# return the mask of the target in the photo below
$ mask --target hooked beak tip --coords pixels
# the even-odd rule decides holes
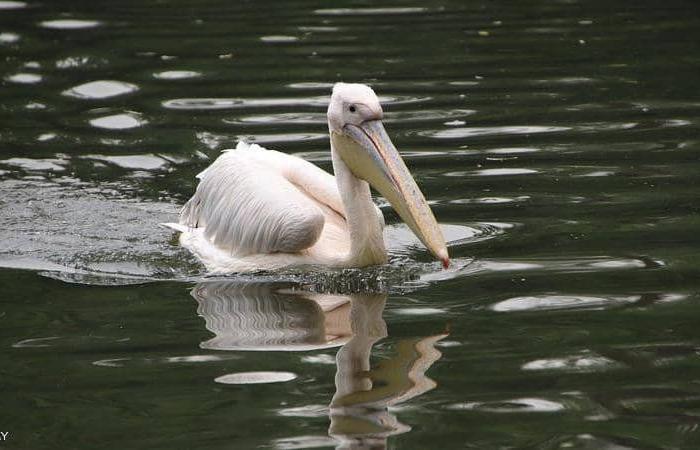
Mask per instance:
[[[443,267],[443,269],[448,269],[450,265],[450,261],[449,256],[446,250],[440,251],[437,255],[441,262]]]

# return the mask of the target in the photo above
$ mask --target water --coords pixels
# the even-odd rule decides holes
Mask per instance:
[[[700,17],[695,1],[623,2],[586,1],[404,2],[378,6],[360,2],[139,2],[0,2],[0,399],[0,431],[8,431],[7,448],[397,448],[700,449],[699,215]],[[385,105],[387,128],[448,234],[454,267],[443,272],[379,198],[390,227],[391,265],[362,271],[266,274],[211,279],[158,223],[171,220],[195,187],[194,175],[240,138],[299,155],[330,171],[324,111],[331,84],[340,80],[372,83]]]

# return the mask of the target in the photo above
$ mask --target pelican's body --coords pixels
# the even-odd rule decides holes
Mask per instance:
[[[428,248],[447,266],[448,256],[441,232],[426,202],[381,125],[382,111],[375,93],[368,86],[339,83],[335,86],[328,112],[332,159],[335,177],[301,158],[241,142],[235,150],[227,150],[210,166],[198,175],[200,182],[195,193],[182,209],[179,224],[166,224],[181,232],[180,243],[198,257],[210,272],[222,273],[277,269],[290,266],[317,265],[336,267],[361,267],[386,263],[387,255],[383,239],[384,218],[372,200],[368,181],[385,196]]]

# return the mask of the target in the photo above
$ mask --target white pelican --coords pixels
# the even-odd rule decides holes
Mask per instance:
[[[200,181],[195,193],[181,210],[179,224],[164,224],[180,232],[180,243],[198,257],[211,273],[225,273],[276,269],[290,266],[317,265],[336,267],[361,267],[387,263],[387,254],[383,238],[384,217],[371,198],[370,185],[385,197],[411,229],[445,268],[449,266],[449,257],[443,235],[429,206],[382,125],[383,111],[375,92],[367,85],[338,83],[334,86],[327,114],[335,177],[303,159],[256,145],[239,142],[235,150],[226,150],[206,169],[197,176]]]

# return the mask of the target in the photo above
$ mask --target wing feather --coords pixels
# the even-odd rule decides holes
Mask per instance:
[[[204,228],[204,235],[217,247],[240,256],[263,253],[295,253],[311,247],[320,237],[325,221],[323,211],[317,202],[327,206],[344,216],[342,205],[333,176],[310,163],[299,158],[272,150],[267,150],[254,144],[239,143],[236,149],[226,151],[210,166],[198,175],[200,182],[193,197],[186,203],[181,212],[180,224],[194,228]]]

